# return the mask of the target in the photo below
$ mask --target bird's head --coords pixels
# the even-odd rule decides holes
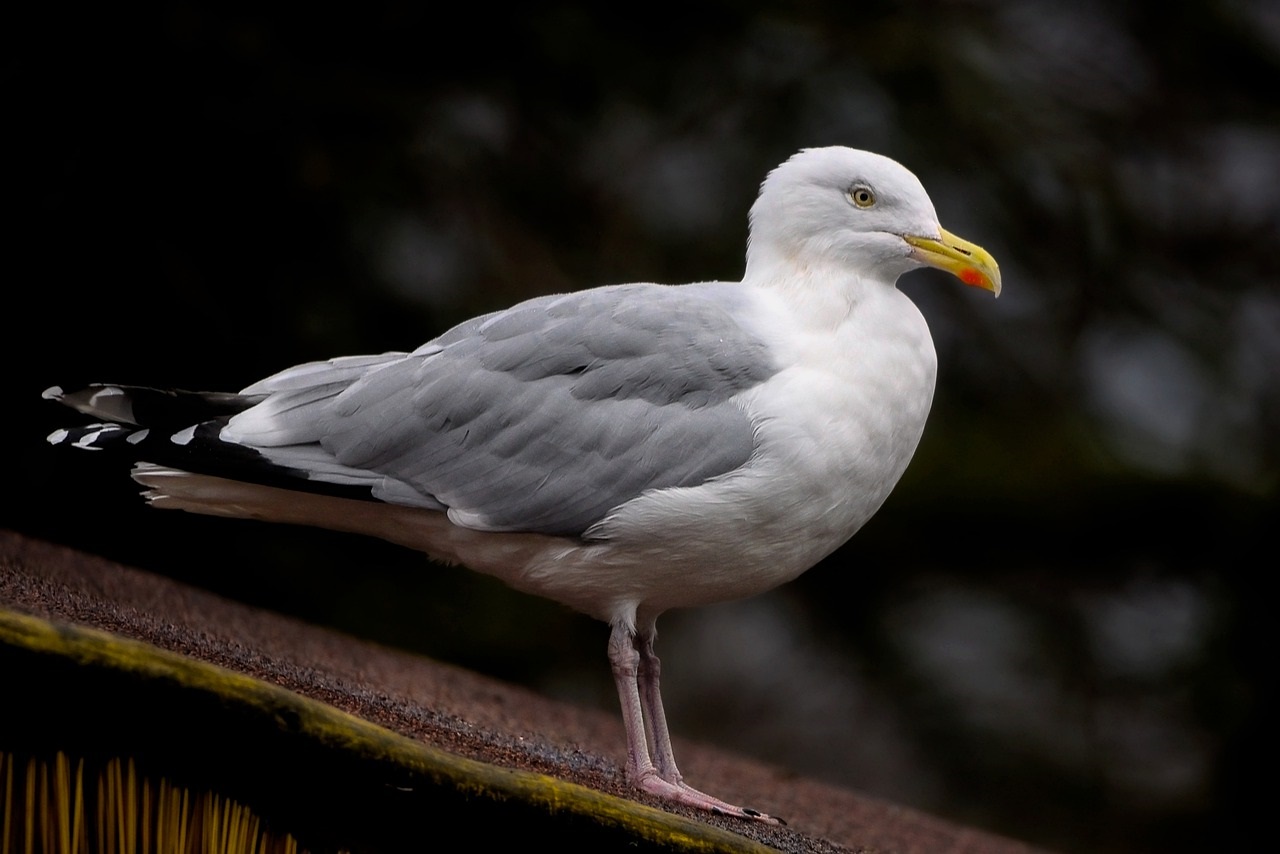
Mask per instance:
[[[1000,293],[1000,271],[993,257],[980,247],[950,233],[940,226],[933,204],[917,177],[897,162],[877,154],[841,147],[804,149],[768,174],[751,212],[751,234],[748,252],[748,277],[752,275],[753,265],[839,263],[859,272],[861,277],[893,284],[902,273],[925,265],[948,271],[967,284]]]

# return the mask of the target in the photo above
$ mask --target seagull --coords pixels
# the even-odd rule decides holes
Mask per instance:
[[[616,285],[536,298],[464,322],[411,352],[336,358],[292,367],[231,394],[101,384],[43,394],[98,420],[53,432],[49,442],[89,450],[125,451],[152,507],[307,525],[376,536],[476,570],[609,623],[608,653],[626,732],[626,777],[633,786],[665,802],[745,819],[778,822],[766,813],[728,803],[689,786],[677,766],[659,688],[656,620],[664,611],[750,597],[792,580],[849,540],[884,502],[917,448],[930,409],[937,359],[926,321],[895,283],[912,268],[935,267],[999,296],[1000,272],[991,254],[941,228],[931,200],[914,174],[885,156],[844,147],[804,148],[768,174],[750,211],[745,272],[740,282]]]

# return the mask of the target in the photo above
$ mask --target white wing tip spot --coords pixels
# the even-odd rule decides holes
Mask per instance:
[[[170,439],[175,444],[183,446],[187,445],[193,440],[196,429],[196,424],[174,434]]]
[[[126,429],[119,425],[111,424],[104,424],[91,426],[88,431],[73,443],[73,446],[85,450],[99,451],[104,449],[95,444],[104,433],[115,432]]]

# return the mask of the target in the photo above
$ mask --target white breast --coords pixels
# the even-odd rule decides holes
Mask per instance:
[[[740,402],[757,426],[757,450],[747,467],[697,487],[656,491],[624,504],[592,531],[605,539],[609,553],[603,562],[617,569],[594,568],[594,579],[655,611],[751,596],[793,579],[848,540],[883,503],[907,466],[921,436],[933,394],[937,358],[925,323],[915,306],[896,289],[878,288],[868,293],[838,322],[810,323],[787,308],[787,303],[761,291],[757,316],[766,324],[756,331],[769,341],[783,368],[767,382],[742,394]],[[568,581],[561,564],[552,575]]]

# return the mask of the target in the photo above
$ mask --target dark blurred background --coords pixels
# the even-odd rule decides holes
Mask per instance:
[[[849,545],[794,584],[752,601],[666,616],[661,627],[669,710],[677,734],[705,739],[810,775],[1067,851],[1220,851],[1249,843],[1269,786],[1253,777],[1270,751],[1271,617],[1280,463],[1280,6],[1270,1],[1025,2],[727,4],[652,3],[601,16],[574,4],[365,4],[347,11],[230,11],[228,4],[170,3],[153,13],[54,6],[8,13],[4,47],[4,446],[8,455],[2,525],[170,575],[243,600],[531,685],[548,694],[614,711],[602,625],[379,541],[146,510],[122,467],[42,442],[67,416],[39,398],[44,386],[97,380],[232,391],[286,365],[337,355],[412,348],[464,318],[534,295],[625,281],[740,277],[748,208],[765,173],[800,147],[842,143],[891,155],[921,176],[947,228],[990,249],[1005,273],[1000,301],[929,270],[901,282],[931,322],[941,361],[936,405],[916,461],[883,510]]]

